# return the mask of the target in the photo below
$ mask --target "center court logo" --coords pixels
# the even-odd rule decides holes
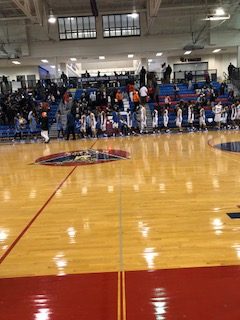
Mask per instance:
[[[119,150],[103,150],[101,149],[97,150],[89,149],[87,150],[83,150],[66,152],[62,153],[54,154],[47,156],[39,158],[35,161],[35,164],[47,165],[56,166],[73,166],[90,165],[109,162],[120,160],[124,160],[129,158],[129,153],[125,151]]]

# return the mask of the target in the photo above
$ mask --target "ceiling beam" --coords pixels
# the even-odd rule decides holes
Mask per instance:
[[[147,32],[149,33],[152,26],[153,25],[156,18],[158,14],[160,6],[161,6],[162,0],[148,0],[147,6],[148,4],[147,16],[148,30]]]
[[[42,0],[33,0],[34,7],[36,15],[37,21],[42,27],[43,24],[43,5]]]
[[[32,14],[30,8],[29,0],[21,0],[23,1],[17,0],[12,0],[13,2],[18,8],[19,9],[24,13],[26,17],[30,19],[31,21],[35,23],[36,21],[35,17]]]

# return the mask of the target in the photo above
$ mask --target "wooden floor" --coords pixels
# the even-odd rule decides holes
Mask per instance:
[[[0,215],[0,251],[1,255],[10,250],[1,262],[0,269],[0,278],[46,275],[57,275],[132,270],[149,270],[188,267],[238,265],[240,257],[240,224],[238,220],[231,220],[225,213],[238,211],[236,206],[240,204],[240,184],[239,154],[223,152],[210,146],[219,142],[240,140],[240,134],[236,132],[213,132],[190,134],[145,136],[97,140],[93,149],[118,149],[130,152],[130,159],[89,166],[78,166],[66,180],[73,167],[54,167],[33,164],[36,159],[42,156],[64,151],[86,149],[90,148],[94,141],[53,142],[49,145],[41,144],[0,146],[0,158],[1,168],[0,191],[1,206]],[[27,230],[23,230],[40,210],[40,214]]]
[[[240,132],[205,132],[201,133],[142,136],[93,140],[63,141],[53,141],[49,144],[26,144],[0,145],[1,174],[0,179],[0,320],[137,320],[240,320],[239,297],[240,275],[240,219],[230,219],[227,213],[240,211],[240,154],[216,149],[216,144],[240,140]],[[129,153],[130,158],[104,163],[81,166],[48,166],[34,163],[38,158],[64,152],[89,149],[93,150],[121,150]]]

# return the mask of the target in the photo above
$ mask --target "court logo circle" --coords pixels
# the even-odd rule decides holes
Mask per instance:
[[[90,165],[109,162],[120,160],[125,160],[129,158],[129,153],[125,151],[119,150],[104,150],[100,149],[96,150],[88,149],[87,150],[83,150],[64,152],[50,155],[43,157],[38,158],[35,162],[35,164],[55,166],[75,166]]]

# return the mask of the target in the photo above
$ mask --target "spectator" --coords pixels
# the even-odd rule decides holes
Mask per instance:
[[[75,121],[74,114],[73,116],[71,109],[69,112],[68,110],[67,116],[66,133],[67,135],[66,140],[70,140],[69,139],[70,134],[72,134],[73,138],[73,140],[76,140],[75,133]]]
[[[146,70],[143,65],[142,68],[140,72],[140,85],[141,87],[146,85]]]
[[[235,67],[236,66],[232,65],[231,61],[228,67],[228,71],[229,79],[232,79],[233,73],[235,69]]]

